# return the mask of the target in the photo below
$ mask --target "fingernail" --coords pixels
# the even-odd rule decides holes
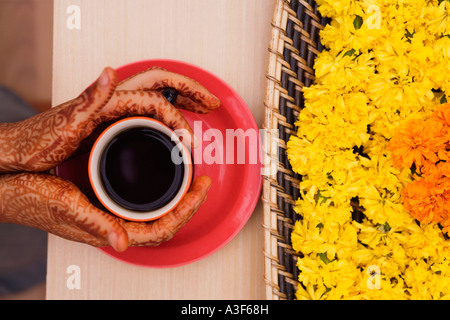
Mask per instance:
[[[208,186],[207,191],[208,192],[209,191],[212,185],[212,183]]]
[[[110,80],[109,77],[108,72],[105,70],[104,70],[98,80],[98,84],[100,87],[104,87],[108,85]]]
[[[117,251],[118,248],[116,247],[118,246],[117,241],[118,238],[116,233],[114,232],[110,232],[112,233],[109,233],[108,237],[108,241],[111,246]]]
[[[193,147],[194,149],[199,147],[200,146],[200,142],[197,137],[193,134],[192,137],[193,135]]]

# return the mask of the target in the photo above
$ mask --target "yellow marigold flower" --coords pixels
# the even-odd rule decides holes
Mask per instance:
[[[324,285],[320,286],[320,289],[315,289],[315,286],[314,286],[310,284],[305,286],[307,287],[305,288],[301,285],[298,286],[296,293],[296,299],[299,300],[323,300],[324,298],[324,294],[327,289]]]
[[[450,32],[450,4],[446,1],[442,1],[438,7],[429,7],[427,13],[431,16],[431,20],[429,21],[428,28],[430,32],[439,35],[448,35]]]
[[[414,259],[418,258],[425,259],[432,259],[436,260],[447,255],[450,248],[448,242],[444,238],[442,232],[437,224],[422,224],[418,230],[409,229],[410,233],[405,233],[405,240],[403,244],[406,254]]]
[[[447,59],[450,59],[450,39],[447,35],[436,40],[434,47],[434,55],[437,55],[439,59],[440,58],[446,59],[448,61]],[[440,63],[436,65],[440,66],[439,67],[443,64]]]
[[[355,57],[356,51],[352,49],[335,56],[331,52],[326,51],[317,58],[314,66],[317,82],[319,84],[327,86],[330,91],[342,89],[346,91],[355,90],[364,90],[368,83],[368,78],[372,73],[373,75],[375,63],[373,59],[373,52],[361,54]]]
[[[318,0],[317,3],[319,6],[319,10],[322,16],[329,16],[327,17],[335,16],[343,14],[362,14],[362,2],[353,0],[339,0],[335,1],[325,0]]]
[[[382,190],[380,191],[372,185],[369,185],[364,188],[362,188],[359,194],[360,205],[365,208],[364,212],[367,217],[373,221],[373,223],[383,225],[387,223],[392,227],[395,228],[410,222],[411,218],[407,211],[403,209],[403,206],[401,202],[401,193],[395,194]]]
[[[362,22],[364,21],[362,17],[357,15],[342,15],[333,18],[330,24],[325,26],[325,27],[320,33],[323,44],[334,52],[341,51],[347,52],[348,50],[352,50],[363,52],[367,52],[377,44],[377,39],[376,35],[380,34],[381,29],[370,28],[364,23],[361,24],[359,28],[355,28],[355,24],[354,22],[359,16]]]
[[[367,93],[375,104],[381,108],[392,110],[391,113],[402,112],[409,112],[408,108],[416,108],[423,104],[430,104],[434,96],[431,90],[432,89],[430,81],[424,82],[417,82],[413,81],[410,75],[403,75],[395,73],[377,73],[370,78],[370,82],[367,88]]]

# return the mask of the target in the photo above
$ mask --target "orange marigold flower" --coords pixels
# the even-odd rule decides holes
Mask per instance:
[[[402,193],[404,205],[405,209],[409,211],[412,216],[423,223],[429,223],[435,221],[440,221],[442,216],[443,211],[439,205],[441,201],[440,201],[439,197],[433,196],[430,191],[433,187],[431,183],[425,180],[416,180],[406,186]]]
[[[435,166],[438,168],[440,175],[441,176],[450,178],[450,162],[440,162]]]
[[[414,119],[408,121],[401,125],[396,133],[389,142],[388,150],[392,152],[392,157],[394,164],[397,168],[405,167],[410,168],[413,163],[419,168],[424,165],[434,164],[439,160],[438,153],[445,150],[447,143],[447,131],[442,123],[430,120],[424,121],[418,119]]]
[[[409,211],[412,216],[423,223],[428,223],[432,222],[441,223],[448,228],[449,224],[449,212],[447,208],[450,200],[450,178],[444,177],[437,180],[422,179],[413,181],[404,188],[402,195],[405,209]]]
[[[440,178],[435,180],[433,192],[436,194],[438,194],[442,201],[445,205],[450,204],[450,177],[443,176]],[[450,210],[446,205],[444,209],[449,210]]]
[[[442,177],[449,177],[450,179],[450,162],[442,161],[434,165],[427,165],[422,167],[421,170],[422,177],[423,177],[429,180],[437,180],[441,178]]]
[[[450,103],[446,103],[437,107],[437,108],[430,118],[433,121],[438,122],[443,124],[447,132],[446,133],[446,140],[447,142],[446,149],[440,152],[439,156],[441,160],[445,160],[449,161],[450,159],[450,152],[449,154],[450,146]]]
[[[434,121],[437,121],[442,123],[447,126],[450,126],[450,103],[445,103],[443,104],[438,106],[436,110],[434,112],[431,117]]]

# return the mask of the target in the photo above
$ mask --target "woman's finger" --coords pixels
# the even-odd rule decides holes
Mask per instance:
[[[139,91],[133,90],[131,91],[116,91],[106,105],[96,115],[96,119],[94,123],[104,122],[126,116],[141,115],[151,115],[162,122],[166,125],[174,130],[179,136],[183,136],[183,143],[189,148],[194,146],[195,138],[191,128],[181,112],[166,100],[162,93],[154,91]]]
[[[174,105],[187,110],[190,111],[202,113],[208,113],[216,109],[220,106],[220,101],[202,85],[198,82],[190,78],[183,75],[168,71],[159,67],[153,67],[128,78],[119,83],[117,90],[161,91],[165,88],[175,88],[178,92],[178,97]]]

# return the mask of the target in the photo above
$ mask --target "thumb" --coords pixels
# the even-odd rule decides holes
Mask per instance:
[[[76,135],[76,140],[82,140],[91,134],[95,127],[94,121],[93,120],[97,113],[107,104],[114,92],[118,82],[117,79],[117,75],[114,69],[107,67],[103,71],[97,80],[91,85],[76,99],[72,100],[70,108],[72,108],[71,112],[72,118],[70,122],[72,132]]]
[[[129,243],[128,234],[117,218],[97,208],[93,205],[89,203],[87,206],[81,206],[78,212],[82,218],[77,224],[80,229],[90,234],[103,243],[106,243],[113,247],[116,251],[121,252],[125,251],[128,247]]]

